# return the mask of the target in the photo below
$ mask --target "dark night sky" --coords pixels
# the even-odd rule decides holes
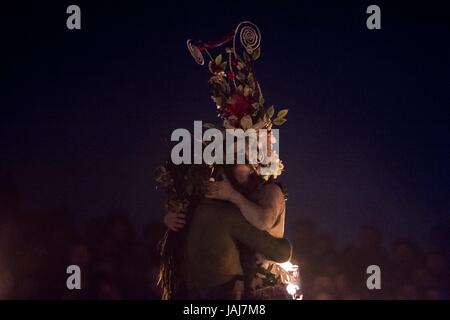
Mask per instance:
[[[420,5],[396,1],[397,6],[377,1],[382,11],[382,30],[370,31],[365,26],[367,6],[373,1],[332,4],[320,1],[299,2],[218,2],[155,5],[122,1],[117,4],[96,2],[61,1],[57,4],[1,6],[1,115],[0,119],[1,167],[13,176],[20,189],[25,210],[37,210],[65,204],[81,217],[100,215],[113,209],[123,208],[138,225],[162,216],[162,195],[153,188],[153,170],[166,154],[171,131],[179,127],[193,128],[193,120],[212,121],[215,114],[207,83],[208,71],[193,61],[184,45],[187,38],[211,40],[227,33],[242,20],[251,20],[260,27],[262,34],[262,55],[255,68],[267,102],[290,109],[287,123],[281,129],[281,155],[287,170],[282,178],[289,190],[288,223],[302,217],[314,217],[323,228],[343,240],[352,239],[361,224],[376,223],[390,238],[408,235],[424,242],[430,227],[438,223],[447,223],[450,204],[449,136],[450,68],[450,7],[448,2],[424,2]],[[66,7],[73,2],[81,6],[82,14],[82,31],[66,30]]]

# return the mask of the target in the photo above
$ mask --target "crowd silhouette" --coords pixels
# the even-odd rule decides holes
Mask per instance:
[[[433,238],[432,244],[425,250],[421,249],[412,239],[397,239],[389,246],[383,246],[382,235],[375,226],[364,226],[360,228],[358,239],[355,243],[345,245],[341,248],[337,248],[336,243],[329,235],[323,234],[312,220],[306,219],[297,223],[292,238],[295,253],[294,258],[300,266],[302,271],[302,281],[305,299],[321,300],[336,299],[350,300],[357,299],[399,299],[403,300],[428,299],[449,299],[450,276],[448,267],[449,255],[449,228],[444,226],[438,226],[432,229],[430,233]],[[367,281],[369,275],[366,268],[371,265],[376,265],[380,267],[381,275],[381,290],[368,290]]]
[[[11,181],[3,179],[0,184],[0,299],[160,299],[161,291],[156,284],[160,260],[157,244],[166,230],[161,221],[148,222],[142,230],[137,230],[125,212],[112,212],[77,223],[74,218],[75,214],[65,207],[39,212],[22,212],[19,194]],[[300,265],[304,299],[448,299],[450,282],[449,263],[449,226],[440,225],[431,230],[432,241],[429,248],[421,248],[411,239],[398,239],[389,246],[384,246],[381,233],[373,226],[362,226],[358,242],[338,248],[332,237],[323,233],[313,220],[303,219],[295,224],[292,234],[288,235],[294,246],[294,261]],[[373,264],[381,266],[381,290],[368,290],[366,286],[366,267]],[[66,286],[68,265],[78,265],[82,271],[82,290],[68,290]]]

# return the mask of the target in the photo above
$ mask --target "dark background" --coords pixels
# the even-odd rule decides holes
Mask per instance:
[[[281,155],[287,169],[281,179],[289,189],[287,233],[297,219],[310,217],[340,241],[353,240],[360,225],[367,224],[378,226],[389,240],[404,235],[427,244],[430,227],[448,223],[450,192],[448,108],[449,104],[450,10],[448,2],[375,2],[381,7],[382,29],[373,31],[366,29],[366,8],[372,1],[330,3],[321,1],[271,2],[218,2],[153,3],[76,1],[82,12],[82,30],[66,29],[66,8],[73,2],[62,1],[54,4],[1,4],[1,36],[0,165],[3,184],[8,188],[14,183],[19,191],[21,211],[37,212],[62,205],[71,209],[78,220],[101,215],[111,210],[122,209],[139,228],[153,219],[161,219],[163,194],[155,190],[152,170],[166,157],[171,130],[181,127],[193,129],[193,120],[214,121],[214,105],[209,97],[207,69],[196,64],[187,51],[185,42],[188,38],[210,40],[228,33],[242,20],[252,20],[262,31],[262,54],[256,69],[267,103],[289,108],[288,122],[281,128]]]

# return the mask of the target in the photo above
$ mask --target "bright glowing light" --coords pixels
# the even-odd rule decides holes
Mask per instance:
[[[281,263],[278,265],[286,271],[288,272],[295,271],[299,268],[298,267],[297,265],[293,265],[290,261],[286,261],[288,262]]]
[[[289,261],[282,263],[278,263],[279,267],[285,271],[285,277],[282,276],[282,280],[286,285],[286,290],[289,295],[295,300],[302,300],[302,294],[300,294],[300,288],[299,269],[298,265],[293,264]]]
[[[292,296],[294,296],[297,292],[299,290],[299,286],[295,285],[296,284],[289,283],[288,285],[287,283],[286,289],[288,293]]]

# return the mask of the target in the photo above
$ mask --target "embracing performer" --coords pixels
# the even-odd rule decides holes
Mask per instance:
[[[242,22],[228,35],[217,41],[205,42],[188,40],[188,49],[199,64],[204,64],[203,52],[211,59],[207,65],[212,75],[208,81],[212,88],[212,96],[221,123],[217,125],[207,124],[207,128],[214,130],[208,139],[203,136],[202,145],[209,146],[213,159],[201,164],[194,164],[170,160],[157,169],[157,183],[167,191],[168,196],[164,221],[168,229],[161,243],[162,263],[160,273],[160,283],[163,288],[163,299],[287,299],[288,293],[294,296],[298,287],[286,266],[291,258],[292,246],[284,237],[285,207],[286,193],[282,185],[274,181],[283,171],[278,148],[279,132],[273,126],[281,126],[286,120],[287,109],[275,112],[274,107],[266,108],[259,84],[256,79],[253,65],[260,55],[260,33],[257,27],[249,22]],[[226,133],[227,138],[232,135],[233,144],[218,145],[219,133]],[[208,50],[225,47],[225,56],[220,54],[213,58]],[[238,54],[240,44],[243,54]],[[226,161],[221,159],[225,153]]]

